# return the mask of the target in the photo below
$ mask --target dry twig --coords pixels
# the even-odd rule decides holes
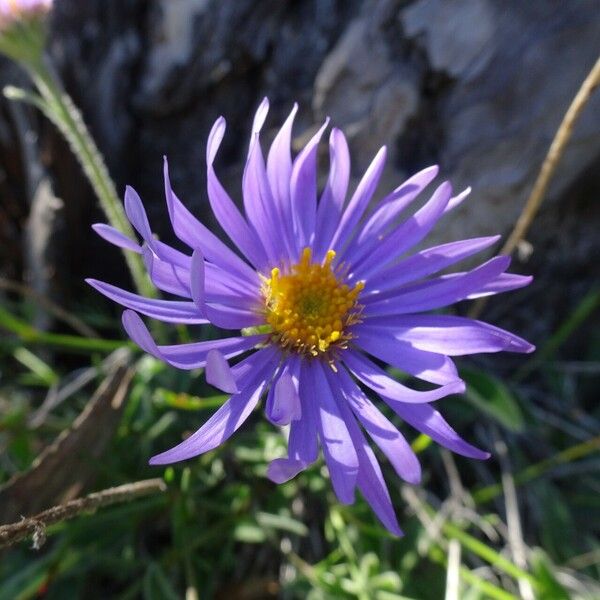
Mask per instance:
[[[499,254],[504,255],[510,255],[524,238],[536,215],[544,199],[548,186],[568,143],[572,135],[575,124],[594,91],[600,84],[600,58],[599,58],[583,83],[570,105],[555,135],[527,201],[511,233]],[[481,298],[473,306],[469,314],[473,318],[477,318],[483,310],[488,298]]]
[[[12,545],[31,535],[34,539],[34,548],[38,549],[45,539],[45,527],[72,518],[84,512],[91,511],[113,504],[129,501],[141,497],[165,491],[167,487],[161,478],[155,478],[127,484],[92,493],[82,498],[75,499],[61,505],[55,506],[29,518],[23,518],[20,522],[0,526],[0,548]]]
[[[523,537],[519,509],[518,500],[514,478],[511,471],[507,446],[501,439],[497,438],[495,446],[500,463],[502,472],[502,485],[504,493],[509,548],[514,562],[518,567],[524,570],[528,569],[526,550],[526,546]],[[530,581],[524,578],[518,578],[518,584],[520,593],[522,600],[535,600],[535,595]]]

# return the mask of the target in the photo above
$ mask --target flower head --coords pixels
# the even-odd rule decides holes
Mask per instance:
[[[15,60],[21,60],[27,62],[35,61],[41,57],[45,41],[45,17],[52,7],[53,0],[0,0],[0,51]]]
[[[152,458],[150,464],[166,464],[191,458],[219,446],[240,427],[265,394],[265,416],[276,426],[289,426],[288,456],[272,461],[267,473],[274,482],[286,482],[316,460],[321,446],[335,492],[342,503],[352,503],[358,487],[387,529],[399,535],[400,531],[382,472],[364,433],[378,445],[403,480],[416,484],[421,476],[419,461],[402,435],[370,399],[375,395],[403,420],[450,450],[471,458],[483,459],[489,455],[461,439],[432,403],[450,394],[465,391],[451,356],[497,351],[530,352],[534,347],[521,338],[486,323],[457,316],[426,313],[459,301],[512,290],[528,284],[531,278],[506,273],[510,259],[499,255],[471,270],[439,275],[442,270],[491,246],[499,237],[474,238],[410,252],[446,214],[460,204],[470,190],[454,196],[449,182],[441,183],[422,207],[409,216],[404,213],[438,174],[437,167],[426,168],[395,189],[373,208],[368,209],[384,166],[386,150],[382,147],[347,201],[350,166],[348,147],[342,132],[334,128],[330,136],[330,173],[319,199],[317,188],[317,148],[327,122],[293,160],[289,149],[296,106],[275,138],[265,163],[258,138],[269,107],[265,98],[256,115],[242,184],[245,215],[240,212],[217,178],[212,164],[226,129],[223,117],[217,120],[209,136],[207,148],[208,198],[213,212],[238,252],[231,249],[194,217],[171,190],[166,159],[164,166],[166,202],[175,235],[191,249],[183,253],[155,239],[140,199],[130,187],[125,194],[126,215],[144,241],[141,245],[106,225],[94,225],[96,232],[115,245],[143,254],[152,281],[160,289],[183,299],[177,300],[147,299],[106,283],[88,280],[97,290],[126,307],[122,320],[130,337],[147,352],[179,369],[205,368],[207,382],[233,395],[198,431],[177,446]],[[242,335],[178,345],[157,345],[138,313],[167,322],[190,324],[210,323],[225,330],[242,330]],[[430,384],[430,390],[415,391],[393,379],[376,361],[386,363]]]

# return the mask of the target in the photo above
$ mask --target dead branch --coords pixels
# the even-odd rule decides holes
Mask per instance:
[[[86,512],[93,511],[99,508],[118,503],[130,501],[140,497],[146,496],[165,491],[167,486],[161,478],[155,478],[127,484],[92,493],[82,498],[75,499],[61,505],[55,506],[28,518],[23,518],[20,522],[0,526],[0,548],[12,545],[31,535],[33,539],[35,549],[39,549],[45,540],[45,528],[50,525],[67,520]]]

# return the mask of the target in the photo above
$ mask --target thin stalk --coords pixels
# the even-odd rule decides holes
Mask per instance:
[[[81,165],[87,178],[91,185],[110,224],[128,237],[135,238],[135,233],[127,218],[113,182],[110,176],[102,156],[87,128],[80,112],[69,96],[63,89],[59,79],[54,73],[50,64],[42,59],[34,63],[28,63],[26,67],[44,102],[43,112],[56,126],[68,142]],[[156,296],[155,291],[148,280],[141,257],[136,253],[124,251],[125,259],[137,290],[147,296]]]
[[[499,600],[518,600],[517,596],[502,589],[490,582],[477,576],[470,569],[463,565],[459,570],[459,574],[463,580],[491,598]],[[434,544],[429,551],[429,557],[435,562],[447,567],[447,562],[444,551],[438,546]]]
[[[549,458],[534,464],[514,475],[514,484],[521,485],[539,477],[556,466],[562,465],[584,457],[597,451],[600,449],[600,435],[570,447]],[[503,492],[502,483],[497,483],[476,490],[473,494],[473,499],[476,504],[483,504],[495,498]]]
[[[89,494],[85,497],[72,500],[64,504],[52,507],[32,517],[24,518],[19,522],[0,526],[0,548],[12,545],[29,536],[33,537],[34,546],[37,550],[45,542],[47,526],[73,518],[84,512],[93,511],[99,508],[136,499],[142,497],[166,491],[166,485],[162,479],[156,478],[131,483]]]
[[[22,341],[27,344],[52,346],[71,351],[88,353],[93,352],[111,352],[125,346],[135,347],[120,340],[110,340],[99,338],[89,338],[73,335],[63,334],[41,331],[33,327],[28,323],[16,317],[0,305],[0,331],[7,331],[16,335]]]
[[[467,566],[461,565],[459,569],[460,577],[467,583],[477,588],[491,597],[500,600],[517,600],[516,596],[499,588],[492,583],[482,578],[471,572]],[[395,540],[398,539],[387,531],[376,526],[372,526],[361,521],[349,510],[343,510],[347,520],[353,523],[365,534],[379,540],[383,538]],[[446,567],[448,566],[446,551],[447,540],[442,536],[436,535],[436,540],[432,541],[432,545],[428,547],[427,553],[430,559]],[[462,540],[450,534],[456,532],[452,528],[450,532],[445,532],[449,538],[453,537],[467,549],[472,550],[471,540],[473,536],[468,536],[467,544],[463,544],[464,539]],[[433,514],[433,508],[423,502],[423,508],[427,510],[427,514]],[[496,557],[492,555],[493,565],[503,570],[495,559]],[[479,551],[474,553],[480,555]]]
[[[531,585],[535,586],[537,582],[533,576],[510,561],[490,547],[464,531],[455,524],[445,521],[442,526],[442,530],[447,537],[456,539],[462,546],[490,564],[515,579],[528,581]]]

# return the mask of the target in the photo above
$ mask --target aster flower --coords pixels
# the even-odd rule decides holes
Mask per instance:
[[[205,368],[206,381],[232,396],[199,430],[177,446],[153,457],[150,464],[163,465],[195,457],[222,444],[240,427],[264,395],[266,416],[275,426],[289,426],[288,455],[270,463],[267,476],[279,483],[289,480],[316,460],[321,446],[336,495],[342,503],[353,503],[357,487],[385,526],[394,534],[401,534],[382,473],[366,435],[379,447],[402,479],[415,485],[421,479],[420,463],[405,438],[369,398],[376,396],[410,425],[453,452],[481,460],[489,455],[461,439],[432,403],[465,389],[451,357],[484,352],[532,352],[529,342],[492,325],[462,317],[425,313],[465,300],[512,290],[528,284],[531,278],[507,273],[510,257],[498,256],[469,271],[439,274],[443,270],[493,245],[499,236],[457,241],[409,253],[447,213],[460,204],[470,191],[453,196],[450,183],[442,182],[424,205],[409,216],[404,213],[438,174],[437,166],[422,170],[394,190],[370,210],[369,206],[386,162],[386,148],[381,148],[347,201],[350,166],[348,147],[343,132],[334,128],[329,137],[330,173],[319,200],[317,186],[317,147],[329,122],[325,123],[293,160],[289,149],[296,105],[275,138],[265,164],[259,139],[269,106],[265,98],[255,116],[242,185],[244,211],[242,215],[220,182],[212,166],[225,132],[225,120],[219,117],[209,135],[206,154],[208,199],[215,216],[238,251],[232,250],[191,214],[171,189],[166,158],[164,168],[166,204],[175,235],[191,249],[185,254],[154,238],[142,202],[134,190],[128,187],[124,199],[127,216],[143,240],[142,245],[103,223],[93,227],[107,241],[143,255],[151,279],[156,287],[182,300],[147,299],[104,282],[88,280],[99,292],[126,307],[122,322],[130,337],[146,352],[179,369]],[[243,330],[222,339],[175,345],[157,345],[139,314],[174,324],[212,324],[222,330]],[[416,391],[390,377],[380,364],[384,362],[431,385],[428,391]]]

